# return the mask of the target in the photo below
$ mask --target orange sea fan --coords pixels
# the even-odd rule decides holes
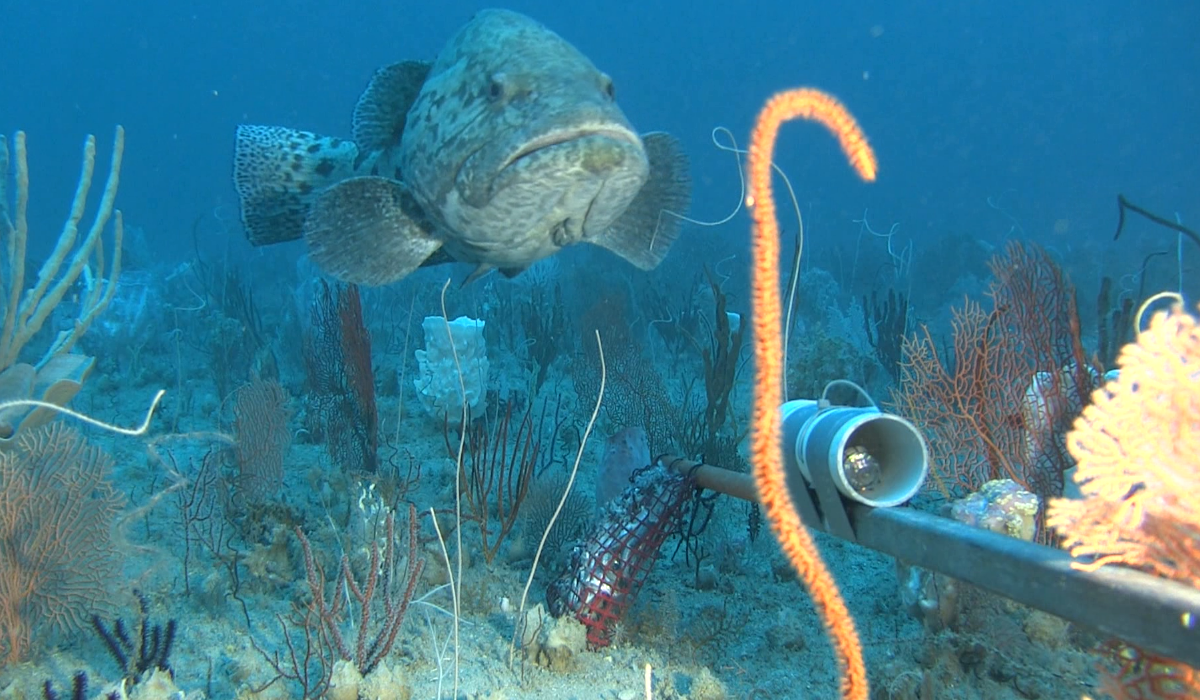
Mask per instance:
[[[1128,345],[1120,352],[1120,376],[1094,393],[1092,405],[1085,409],[1068,438],[1068,448],[1079,465],[1074,479],[1080,484],[1083,500],[1058,499],[1052,502],[1049,524],[1061,532],[1075,557],[1096,557],[1082,567],[1093,569],[1108,563],[1122,563],[1172,579],[1200,584],[1200,326],[1192,316],[1179,312],[1156,315],[1136,343]]]
[[[1119,358],[1120,376],[1096,391],[1068,437],[1068,448],[1079,465],[1074,477],[1084,497],[1080,500],[1056,499],[1051,502],[1047,523],[1062,535],[1073,556],[1086,559],[1074,566],[1091,571],[1107,564],[1122,564],[1173,580],[1200,586],[1200,323],[1178,307],[1173,312],[1157,314],[1136,342],[1124,347]],[[1171,690],[1153,692],[1149,697],[1197,698],[1200,673],[1181,664],[1149,657],[1138,668],[1170,667]],[[1124,673],[1116,680],[1125,687],[1147,685],[1145,673]]]
[[[1063,445],[1063,437],[1099,375],[1087,362],[1080,337],[1074,287],[1058,264],[1038,245],[1012,242],[988,263],[993,275],[987,307],[969,299],[953,311],[951,347],[942,349],[927,327],[905,338],[900,382],[892,390],[890,405],[917,425],[930,440],[931,476],[937,488],[950,498],[974,492],[991,479],[1010,478],[1043,500],[1062,494],[1063,473],[1074,464]]]

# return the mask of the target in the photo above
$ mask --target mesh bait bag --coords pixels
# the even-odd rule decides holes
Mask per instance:
[[[621,495],[610,502],[587,538],[572,549],[567,569],[547,587],[547,609],[556,617],[570,613],[586,626],[589,646],[594,649],[604,647],[611,643],[614,628],[632,604],[655,562],[658,552],[666,537],[677,530],[683,509],[695,487],[694,480],[670,470],[661,461],[637,471],[631,476],[631,484]]]

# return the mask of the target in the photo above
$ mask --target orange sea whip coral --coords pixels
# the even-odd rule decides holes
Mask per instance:
[[[782,319],[779,289],[779,231],[771,185],[771,159],[781,123],[796,118],[815,120],[831,130],[853,167],[866,182],[875,180],[877,161],[860,127],[844,106],[831,96],[814,89],[802,88],[781,92],[770,99],[761,110],[752,133],[748,159],[749,192],[746,203],[753,217],[752,256],[752,297],[756,380],[752,419],[751,451],[754,477],[765,514],[780,545],[809,592],[819,615],[830,633],[840,672],[841,697],[848,700],[867,700],[868,686],[860,642],[852,619],[841,594],[799,516],[787,488],[782,453],[780,406],[783,401]]]

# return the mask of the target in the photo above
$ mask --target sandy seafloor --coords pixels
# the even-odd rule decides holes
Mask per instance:
[[[486,699],[632,699],[644,697],[644,668],[653,667],[653,698],[832,698],[837,692],[831,649],[813,608],[765,528],[755,542],[748,542],[745,505],[722,496],[701,542],[708,553],[701,582],[671,538],[612,647],[574,654],[547,669],[521,657],[509,664],[509,642],[530,559],[523,543],[504,547],[490,568],[470,550],[474,529],[464,527],[468,556],[462,586],[458,697]],[[933,633],[908,616],[901,602],[892,559],[822,534],[819,544],[849,603],[863,641],[874,698],[1080,698],[1097,686],[1097,657],[1090,651],[1100,640],[1087,631],[985,594],[965,595],[955,627]],[[139,514],[122,529],[128,547],[124,571],[114,571],[110,587],[116,613],[133,620],[133,587],[146,593],[152,622],[176,618],[180,632],[170,659],[176,686],[190,698],[297,698],[296,686],[280,681],[257,695],[249,690],[271,679],[271,671],[250,645],[241,612],[229,595],[226,573],[201,553],[191,553],[192,596],[183,595],[178,512],[170,494],[156,500],[170,480],[147,456],[146,439],[110,436],[84,431],[115,457],[114,479]],[[264,646],[273,649],[279,638],[270,617],[307,595],[299,547],[287,528],[277,527],[247,549],[241,588]],[[414,604],[386,664],[416,698],[452,698],[453,648],[445,646],[450,626],[445,614],[430,606]],[[0,699],[42,697],[41,684],[50,678],[62,689],[76,670],[88,671],[94,692],[119,678],[115,665],[90,629],[78,634],[35,641],[55,645],[25,663],[0,669]],[[325,450],[300,438],[285,461],[285,513],[306,513],[305,528],[320,556],[336,559],[339,546],[324,515],[358,485],[330,476]],[[452,469],[441,430],[413,406],[397,432],[395,395],[379,399],[383,434],[401,434],[407,454],[422,465],[419,486],[405,497],[421,508],[452,506]],[[73,405],[104,419],[135,424],[154,390],[153,382],[92,379]],[[219,429],[217,402],[196,400],[179,420],[180,433]],[[607,427],[602,421],[585,451],[576,488],[590,497]],[[446,577],[427,517],[421,528],[427,568],[418,598]],[[160,445],[182,465],[202,457],[207,440],[180,438]],[[168,395],[152,433],[169,433],[175,407]],[[531,588],[530,606],[543,600],[548,574],[541,573]],[[141,684],[131,697],[185,697]],[[428,603],[449,610],[450,595],[444,587],[425,598]],[[443,652],[440,668],[433,634]],[[569,392],[569,381],[558,381],[559,390]]]

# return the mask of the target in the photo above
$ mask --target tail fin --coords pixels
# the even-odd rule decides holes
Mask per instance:
[[[282,127],[239,125],[237,129],[234,166],[234,182],[240,201],[243,226],[252,245],[258,246],[301,239],[308,209],[319,193],[328,187],[352,176],[359,153],[356,145],[350,140],[323,137]]]

